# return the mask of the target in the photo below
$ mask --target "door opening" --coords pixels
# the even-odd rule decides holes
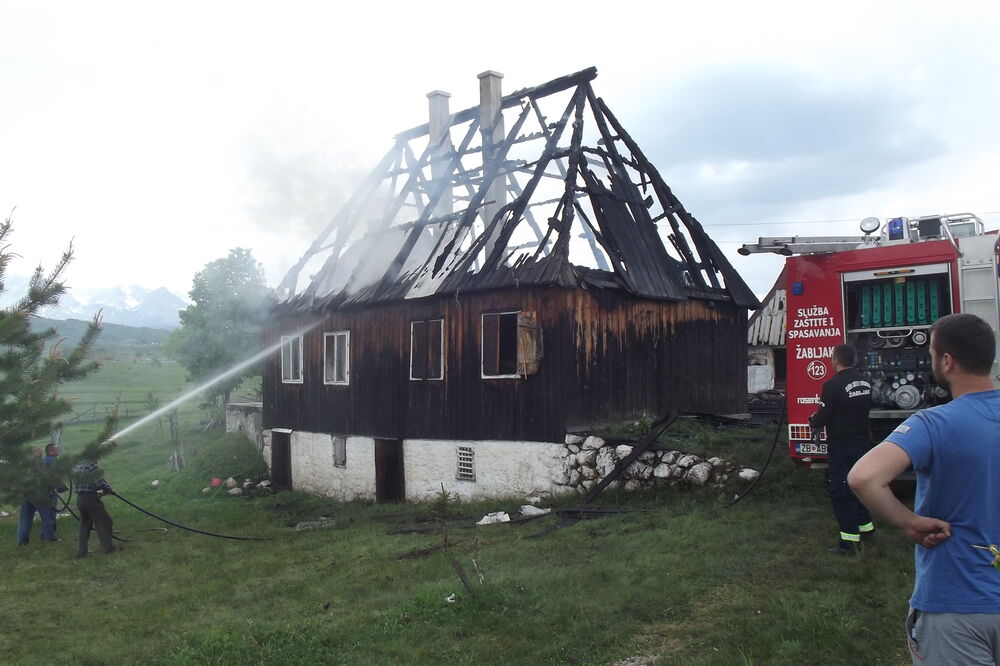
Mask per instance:
[[[272,430],[271,439],[271,476],[272,482],[277,488],[288,490],[292,489],[291,459],[290,440],[291,432]]]
[[[405,490],[402,441],[394,439],[384,439],[376,438],[375,443],[376,501],[380,503],[397,503],[405,500]]]

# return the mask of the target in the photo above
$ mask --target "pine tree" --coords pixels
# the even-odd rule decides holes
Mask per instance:
[[[38,493],[40,485],[49,485],[52,476],[62,475],[73,461],[62,455],[59,466],[45,474],[32,458],[31,443],[50,433],[60,418],[71,410],[70,402],[59,396],[59,388],[63,383],[81,379],[97,368],[97,363],[86,358],[100,331],[100,316],[96,316],[76,345],[64,352],[64,340],[57,340],[55,329],[32,332],[30,322],[43,308],[57,304],[66,288],[61,278],[73,255],[72,244],[48,274],[39,265],[30,279],[26,294],[11,305],[0,310],[0,502],[15,503]],[[13,223],[9,216],[0,227],[0,293],[4,293],[6,271],[15,254],[10,251],[9,239]],[[112,435],[115,423],[110,417],[100,437],[86,446],[80,457],[97,458],[111,448],[100,445]]]

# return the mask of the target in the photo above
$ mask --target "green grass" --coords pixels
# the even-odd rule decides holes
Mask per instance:
[[[81,381],[68,383],[61,387],[60,395],[72,401],[73,413],[66,417],[67,422],[79,414],[88,419],[95,413],[99,419],[117,402],[122,402],[122,417],[126,419],[126,407],[130,414],[136,412],[148,413],[146,409],[137,403],[144,402],[150,393],[164,405],[189,389],[185,370],[180,364],[170,361],[152,363],[149,359],[121,358],[111,354],[99,359],[100,367],[96,372]]]
[[[660,664],[908,664],[900,630],[912,581],[912,551],[903,537],[888,530],[860,557],[837,557],[824,552],[835,541],[836,527],[818,473],[794,468],[780,449],[760,486],[737,506],[724,508],[740,484],[720,492],[663,490],[640,495],[608,494],[599,503],[643,510],[585,521],[532,539],[555,523],[554,516],[518,525],[468,526],[488,510],[516,510],[520,499],[458,505],[447,553],[438,533],[400,532],[402,528],[431,528],[427,506],[344,503],[289,492],[246,500],[201,494],[211,476],[259,475],[260,461],[252,447],[238,436],[188,435],[189,466],[177,474],[167,471],[168,442],[144,434],[126,438],[105,462],[108,480],[130,501],[182,523],[222,533],[273,537],[263,542],[216,539],[171,528],[168,533],[138,531],[160,525],[112,497],[105,500],[122,536],[133,540],[121,554],[72,560],[75,522],[60,518],[61,543],[14,546],[15,519],[0,520],[0,558],[4,563],[0,598],[5,626],[0,636],[0,662],[16,664],[384,664],[609,664],[628,657],[656,655]],[[692,426],[685,440],[714,444],[760,467],[774,431]],[[487,578],[471,598],[450,565],[454,555],[474,580],[473,556]],[[297,531],[289,526],[323,516],[333,518],[329,528]]]

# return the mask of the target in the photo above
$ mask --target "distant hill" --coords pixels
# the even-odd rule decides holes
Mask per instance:
[[[157,349],[164,339],[169,335],[170,331],[156,328],[128,326],[104,322],[102,326],[102,331],[95,345],[95,350],[123,352],[141,349]],[[66,338],[66,344],[73,344],[81,338],[89,322],[77,319],[58,320],[46,318],[32,318],[31,323],[32,330],[39,331],[52,327],[57,330],[59,338]]]

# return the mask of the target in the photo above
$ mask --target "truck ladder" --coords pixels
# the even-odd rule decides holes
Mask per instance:
[[[737,250],[739,254],[746,256],[755,253],[774,253],[783,255],[827,253],[851,250],[864,246],[865,236],[819,236],[805,237],[795,236],[793,237],[760,237],[756,244],[745,244]]]

